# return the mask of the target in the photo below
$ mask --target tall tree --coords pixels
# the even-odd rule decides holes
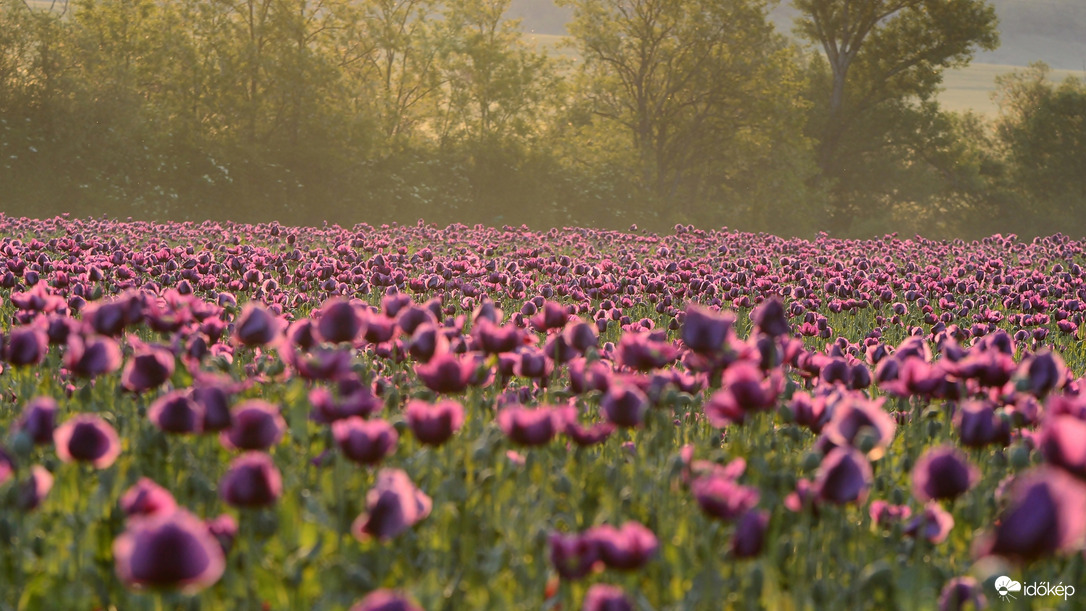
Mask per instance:
[[[985,0],[793,0],[800,13],[796,31],[822,48],[829,77],[815,81],[820,85],[814,92],[817,114],[811,124],[818,146],[820,177],[831,193],[831,208],[835,228],[846,230],[854,217],[861,212],[858,194],[873,185],[855,183],[873,153],[894,139],[887,128],[913,122],[896,120],[892,115],[917,110],[917,103],[929,101],[937,91],[945,69],[967,64],[977,49],[993,49],[998,43],[995,9]]]
[[[658,202],[660,213],[682,220],[720,222],[722,208],[736,206],[748,198],[753,187],[804,175],[792,151],[803,149],[801,104],[796,103],[803,83],[794,52],[768,23],[766,0],[559,0],[558,5],[573,7],[573,20],[568,28],[583,59],[581,91],[589,112],[598,120],[620,130],[635,153],[639,184]]]

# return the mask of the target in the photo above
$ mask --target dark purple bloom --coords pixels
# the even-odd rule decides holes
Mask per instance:
[[[455,393],[463,391],[467,387],[474,368],[474,363],[472,359],[462,358],[451,352],[446,352],[434,356],[429,362],[416,365],[415,370],[417,376],[428,388],[438,393]]]
[[[839,504],[861,501],[870,485],[872,477],[871,466],[866,457],[857,450],[846,447],[838,447],[830,451],[823,459],[814,486],[817,495],[821,500]]]
[[[173,373],[175,365],[174,355],[166,348],[161,346],[148,345],[136,350],[133,356],[126,364],[122,373],[121,382],[124,388],[132,392],[141,392],[157,387],[167,381]]]
[[[970,489],[979,477],[979,472],[962,453],[950,447],[928,449],[918,460],[912,472],[913,494],[922,501],[954,499]]]
[[[621,427],[635,427],[640,426],[649,407],[648,397],[637,387],[623,382],[617,382],[612,384],[600,401],[600,409],[607,420],[614,425]]]
[[[139,517],[130,520],[126,530],[114,542],[113,551],[117,576],[129,587],[179,589],[187,593],[193,593],[218,582],[225,568],[225,558],[219,545],[208,531],[204,523],[183,509],[171,512]]]
[[[398,440],[398,434],[391,424],[383,420],[365,420],[356,416],[336,421],[332,425],[333,435],[339,448],[347,458],[360,464],[369,465],[377,464],[385,457],[395,452]]]
[[[545,301],[540,312],[531,317],[531,323],[534,328],[539,331],[544,332],[554,329],[560,329],[564,327],[568,321],[569,315],[568,309],[564,306],[552,301]]]
[[[775,405],[781,389],[783,381],[779,373],[775,372],[767,378],[756,365],[748,361],[737,361],[728,367],[723,374],[723,388],[712,395],[704,407],[706,415],[713,426],[723,428],[730,424],[743,422],[748,413],[768,409]]]
[[[22,412],[17,429],[27,434],[36,445],[52,444],[58,407],[56,401],[50,397],[36,397],[27,403]]]
[[[432,507],[432,501],[426,494],[416,488],[406,473],[397,469],[383,469],[378,473],[376,484],[367,494],[367,511],[356,519],[351,529],[355,537],[363,541],[372,537],[383,542],[394,538],[429,515]]]
[[[975,611],[981,611],[988,606],[986,598],[979,583],[971,577],[954,577],[944,585],[938,600],[938,611],[964,611],[971,608]]]
[[[107,303],[93,304],[85,308],[82,315],[84,323],[95,333],[106,336],[116,337],[121,335],[129,321],[126,312],[126,303],[120,300]]]
[[[762,510],[751,510],[743,514],[739,519],[732,541],[731,550],[733,555],[738,558],[750,558],[758,556],[762,552],[765,542],[765,537],[769,522],[769,512]]]
[[[44,330],[37,328],[27,328],[23,327],[12,331],[3,345],[3,359],[14,366],[25,366],[38,364],[45,358],[48,348],[48,338]]]
[[[229,403],[229,396],[227,390],[217,385],[194,386],[191,397],[202,409],[203,419],[200,429],[205,432],[220,431],[230,428],[232,421],[232,416]]]
[[[562,336],[567,344],[579,353],[583,354],[590,348],[598,346],[598,333],[594,325],[579,320],[567,326],[562,332]]]
[[[566,421],[563,431],[574,443],[580,446],[586,446],[595,445],[604,442],[615,430],[615,425],[606,422],[602,423],[598,423],[589,427],[585,427],[572,418]]]
[[[775,297],[770,297],[755,308],[751,313],[751,319],[756,327],[764,334],[774,337],[791,334],[791,330],[783,304]]]
[[[204,407],[193,399],[190,392],[175,390],[160,397],[153,402],[147,412],[148,418],[161,430],[168,433],[182,434],[201,433],[204,420]]]
[[[937,503],[931,502],[925,506],[924,510],[907,523],[903,531],[905,535],[912,537],[921,537],[931,543],[936,544],[944,542],[954,525],[954,518]]]
[[[583,604],[582,611],[633,611],[634,607],[632,603],[621,588],[611,585],[598,583],[591,586],[586,593]]]
[[[979,541],[976,550],[978,556],[997,555],[1023,561],[1030,561],[1059,552],[1068,552],[1079,549],[1086,531],[1086,485],[1058,468],[1042,467],[1017,478],[1012,486],[1010,503],[993,529]]]
[[[15,473],[15,465],[14,460],[6,450],[0,445],[0,485],[2,485],[12,478]]]
[[[261,304],[252,302],[245,305],[235,322],[234,335],[235,341],[246,346],[263,346],[273,342],[279,335],[283,329],[284,324],[281,320]]]
[[[319,318],[317,322],[317,330],[321,338],[328,342],[335,343],[345,342],[352,343],[364,332],[365,322],[354,305],[342,298],[335,298],[327,300],[321,307]]]
[[[654,533],[639,522],[625,522],[619,529],[609,525],[596,526],[585,534],[596,542],[600,558],[608,567],[621,570],[635,570],[645,565],[658,551],[659,543]]]
[[[208,532],[217,540],[224,555],[228,553],[232,547],[238,531],[238,525],[235,519],[229,514],[222,514],[215,518],[205,522]]]
[[[681,332],[683,343],[691,350],[697,353],[709,356],[715,355],[723,351],[726,346],[736,320],[734,314],[730,312],[716,312],[697,305],[693,305],[687,309]]]
[[[149,478],[143,477],[124,493],[120,500],[120,508],[127,517],[146,516],[163,513],[171,513],[178,507],[172,494]]]
[[[912,511],[907,505],[893,505],[883,500],[876,500],[871,502],[869,509],[869,514],[872,520],[876,525],[884,527],[907,519],[911,516]]]
[[[394,591],[385,589],[382,589],[372,592],[360,601],[351,607],[349,611],[423,611],[417,606],[406,597]]]
[[[432,406],[422,401],[410,401],[405,408],[405,412],[409,426],[417,439],[424,444],[438,446],[444,443],[464,424],[464,411],[462,405],[455,401],[442,401]]]
[[[961,444],[967,447],[979,448],[991,444],[997,444],[1006,445],[1010,443],[1010,429],[1008,423],[1002,419],[996,414],[994,406],[986,402],[980,401],[965,401],[960,403],[954,419]]]
[[[879,459],[892,442],[896,429],[896,424],[892,416],[882,408],[882,400],[869,400],[859,394],[848,394],[834,405],[831,418],[822,430],[823,437],[834,446],[845,446],[860,447],[871,460]]]
[[[38,464],[31,467],[29,477],[20,482],[17,493],[16,503],[21,511],[31,511],[37,508],[48,494],[54,484],[54,477],[48,470]],[[5,479],[0,474],[0,483]]]
[[[58,427],[54,433],[54,441],[58,458],[65,462],[78,461],[91,463],[95,468],[102,469],[111,466],[121,451],[120,443],[116,433],[112,426],[98,416],[90,414],[80,414],[74,416]]]
[[[1062,387],[1066,381],[1067,369],[1061,357],[1057,354],[1048,350],[1044,350],[1023,360],[1019,366],[1018,375],[1020,388],[1039,398],[1043,398],[1051,391]]]
[[[518,405],[510,405],[501,409],[497,415],[497,421],[501,429],[510,440],[517,444],[529,446],[543,445],[549,442],[563,426],[565,422],[573,416],[571,409],[565,409],[548,406],[542,406],[532,409]]]
[[[229,505],[241,508],[263,507],[273,505],[282,494],[282,481],[280,473],[269,455],[261,452],[248,452],[234,459],[219,483],[219,496]]]
[[[596,570],[597,566],[601,561],[596,539],[586,534],[564,534],[556,532],[550,535],[549,539],[550,559],[559,575],[564,579],[577,580],[587,576]]]
[[[92,378],[117,370],[121,366],[122,358],[120,349],[115,341],[107,337],[94,337],[85,339],[78,335],[72,335],[69,339],[66,353],[64,358],[65,366],[77,376]]]
[[[255,399],[243,402],[232,410],[232,423],[229,429],[223,431],[220,438],[223,445],[230,449],[251,450],[265,450],[280,442],[283,436],[286,424],[277,407],[264,401]]]
[[[710,474],[695,478],[690,486],[694,497],[699,506],[707,515],[721,520],[730,521],[734,520],[754,507],[759,501],[759,493],[756,488],[744,486],[730,478],[719,474]]]
[[[1039,448],[1049,463],[1061,468],[1080,478],[1086,479],[1086,422],[1073,416],[1061,414],[1047,416],[1039,438]]]
[[[663,367],[675,360],[679,352],[674,346],[669,343],[654,339],[653,335],[648,333],[636,333],[630,332],[623,335],[619,343],[616,354],[616,361],[629,368],[638,371],[646,372]]]

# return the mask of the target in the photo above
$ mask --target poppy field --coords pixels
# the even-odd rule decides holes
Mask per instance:
[[[1004,235],[974,241],[796,239],[678,226],[666,236],[641,231],[413,226],[304,227],[0,217],[0,609],[651,610],[1073,608],[1086,585],[1086,358],[1081,329],[1086,311],[1086,244],[1060,235],[1028,241]],[[1005,598],[994,582],[1005,576],[1042,588]]]

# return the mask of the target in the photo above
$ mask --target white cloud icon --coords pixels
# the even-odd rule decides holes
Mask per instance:
[[[1002,576],[997,578],[994,585],[997,591],[1000,596],[1006,596],[1012,592],[1019,592],[1023,589],[1021,583],[1013,580],[1007,576]]]

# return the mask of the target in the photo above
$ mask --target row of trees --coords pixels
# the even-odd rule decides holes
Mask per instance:
[[[826,229],[842,235],[898,230],[949,235],[1011,230],[1028,218],[1030,231],[1068,230],[1060,211],[1083,200],[1081,171],[1083,139],[1067,131],[1082,122],[1083,89],[1075,82],[1052,86],[1040,66],[1002,81],[1003,113],[995,126],[975,116],[949,114],[934,102],[944,69],[967,63],[975,50],[997,45],[996,16],[985,0],[796,0],[798,42],[777,32],[767,20],[768,0],[556,0],[573,10],[568,50],[552,54],[527,42],[505,14],[510,0],[75,0],[71,4],[0,0],[0,207],[7,212],[41,215],[65,211],[174,219],[224,218],[294,222],[459,222],[665,226],[684,223],[803,234]],[[1052,106],[1041,119],[1034,110],[1043,103]]]

